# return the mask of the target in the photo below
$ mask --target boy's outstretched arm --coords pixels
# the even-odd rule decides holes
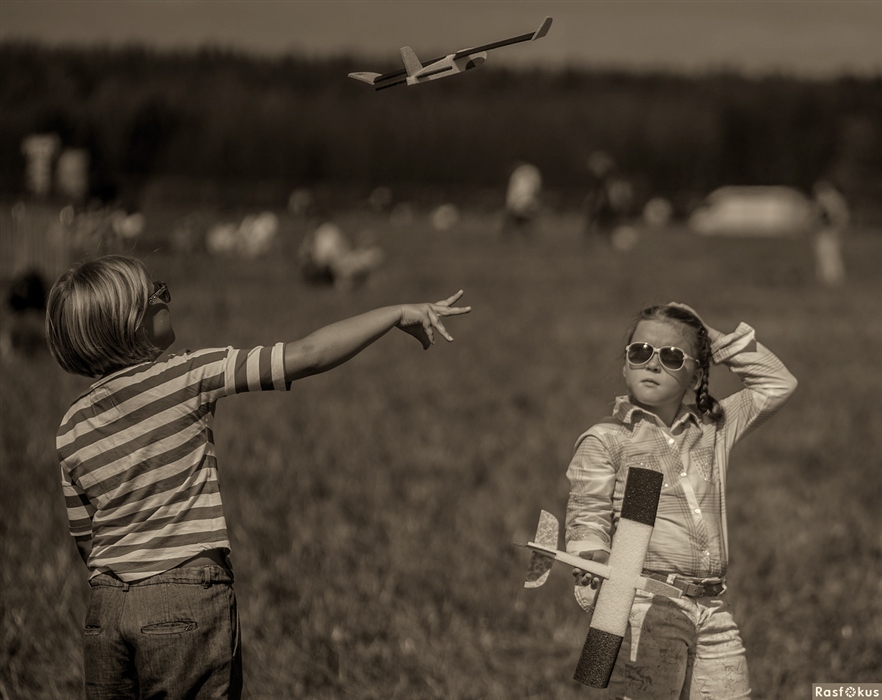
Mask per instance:
[[[417,338],[426,350],[434,343],[435,331],[449,341],[453,340],[441,321],[442,317],[469,313],[472,307],[457,307],[453,305],[463,294],[461,290],[447,299],[434,303],[409,304],[379,308],[326,326],[301,339],[286,344],[284,357],[286,378],[291,381],[327,371],[347,361],[392,329],[397,327]]]

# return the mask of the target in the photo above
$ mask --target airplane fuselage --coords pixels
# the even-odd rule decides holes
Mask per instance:
[[[484,63],[487,56],[486,51],[459,57],[454,54],[424,66],[406,78],[409,85],[426,82],[476,68]]]

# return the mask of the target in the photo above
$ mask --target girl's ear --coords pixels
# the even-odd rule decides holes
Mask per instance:
[[[695,391],[699,388],[704,377],[705,370],[702,368],[697,368],[693,377],[691,385],[691,390]]]

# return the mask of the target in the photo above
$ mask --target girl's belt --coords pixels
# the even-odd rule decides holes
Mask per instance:
[[[726,584],[724,579],[718,578],[713,578],[701,579],[690,577],[686,577],[675,574],[666,575],[648,571],[643,571],[642,576],[667,583],[683,591],[686,596],[698,598],[702,597],[719,595],[726,590]]]

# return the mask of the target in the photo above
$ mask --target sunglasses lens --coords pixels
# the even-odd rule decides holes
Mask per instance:
[[[681,368],[685,361],[685,355],[681,349],[674,347],[664,347],[659,350],[659,358],[662,364],[669,369],[676,370]]]
[[[628,361],[634,364],[643,364],[649,361],[655,349],[652,346],[645,343],[632,343],[627,348],[627,357]]]

